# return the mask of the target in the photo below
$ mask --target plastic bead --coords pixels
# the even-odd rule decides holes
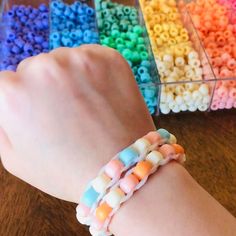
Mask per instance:
[[[113,179],[119,177],[124,167],[124,164],[119,160],[111,160],[105,167],[105,172],[109,177]]]
[[[139,155],[139,154],[134,148],[130,147],[127,148],[123,150],[123,151],[119,153],[119,158],[123,163],[126,167],[131,165],[134,164],[137,159]]]
[[[92,186],[97,193],[98,191],[99,195],[100,193],[104,193],[111,180],[109,177],[104,174],[101,175],[97,177],[97,178],[93,180],[92,185]]]
[[[119,188],[118,188],[111,190],[106,196],[105,200],[108,205],[112,208],[114,209],[115,208],[119,207],[120,204],[122,199],[125,195],[123,191]]]
[[[147,155],[146,160],[152,163],[153,167],[154,165],[158,165],[160,161],[164,160],[163,159],[163,156],[160,152],[156,151],[152,151],[151,153]]]
[[[96,210],[96,217],[100,222],[104,222],[108,217],[111,212],[112,212],[112,208],[105,202],[101,204]]]
[[[149,175],[151,170],[153,166],[151,162],[147,161],[142,161],[138,163],[135,167],[133,172],[136,177],[140,180],[144,179],[147,175]]]
[[[120,183],[120,187],[124,193],[125,192],[127,194],[133,191],[138,184],[139,182],[138,178],[135,175],[131,174],[127,176],[126,176],[122,179]]]
[[[95,202],[96,202],[99,195],[99,193],[95,191],[96,190],[92,187],[90,187],[84,194],[81,201],[82,201],[82,203],[88,207],[90,207],[91,208]]]
[[[148,149],[151,145],[151,144],[147,139],[143,138],[140,139],[139,139],[134,143],[133,147],[137,150],[138,150],[139,153],[143,153],[148,150]]]

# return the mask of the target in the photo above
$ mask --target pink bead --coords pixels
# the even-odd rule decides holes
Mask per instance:
[[[116,159],[115,160],[111,160],[105,167],[105,172],[109,177],[113,179],[114,178],[118,178],[120,175],[124,167],[123,163],[120,161]]]
[[[229,93],[229,97],[232,98],[236,99],[236,88],[232,88]]]
[[[80,215],[84,217],[87,217],[88,216],[90,212],[90,208],[85,205],[81,203],[81,204],[78,205],[76,210],[78,213]]]
[[[233,103],[229,101],[228,101],[225,107],[227,109],[232,109],[233,107]]]
[[[218,106],[219,109],[224,109],[226,105],[226,103],[224,102],[220,102]]]
[[[125,192],[127,194],[134,191],[135,187],[138,185],[139,181],[135,175],[131,174],[129,175],[125,177],[123,177],[125,178],[121,180],[120,185],[121,190]]]
[[[217,91],[217,95],[220,97],[228,97],[228,89],[224,86],[222,86],[218,88]]]
[[[232,72],[227,68],[223,68],[220,70],[220,74],[219,74],[221,78],[228,78],[232,76]]]
[[[211,110],[218,110],[219,109],[218,104],[219,103],[215,102],[211,105]]]
[[[158,143],[162,140],[162,138],[159,133],[155,131],[153,131],[149,132],[146,136],[143,137],[148,140],[151,144]]]
[[[164,145],[160,147],[158,151],[162,154],[164,158],[169,157],[173,157],[175,154],[175,148],[172,146],[168,144],[164,144]]]
[[[231,56],[227,53],[224,53],[221,55],[221,60],[222,58],[223,62],[227,62],[230,58],[231,60]]]
[[[236,101],[233,106],[235,109],[236,107]]]
[[[234,70],[236,67],[236,63],[235,59],[231,59],[227,61],[227,66],[230,70]]]

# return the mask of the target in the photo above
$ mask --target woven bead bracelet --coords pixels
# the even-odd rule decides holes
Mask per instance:
[[[139,190],[146,182],[148,180],[149,176],[156,172],[159,166],[167,165],[171,160],[175,160],[182,163],[186,160],[184,150],[180,145],[176,144],[165,144],[156,150],[152,151],[141,161],[136,164],[136,166],[129,170],[122,179],[119,180],[109,191],[104,197],[100,203],[94,214],[92,222],[90,228],[90,233],[94,236],[106,236],[113,235],[109,232],[108,227],[113,216],[119,209],[122,204],[127,201],[131,198],[135,191]]]
[[[100,171],[97,178],[96,178],[89,183],[85,191],[80,200],[80,203],[76,209],[77,213],[77,218],[80,223],[87,225],[91,224],[92,217],[100,201],[101,201],[108,190],[119,181],[121,175],[133,166],[138,162],[143,160],[148,153],[165,144],[177,142],[175,136],[170,133],[164,129],[158,129],[160,130],[150,132],[146,135],[138,140],[134,143],[119,153],[104,167]]]

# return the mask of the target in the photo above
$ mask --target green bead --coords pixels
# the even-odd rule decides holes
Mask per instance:
[[[117,37],[115,41],[116,43],[117,44],[124,44],[124,40],[122,38],[118,37],[118,39]]]
[[[132,58],[132,62],[136,63],[140,61],[141,60],[140,57],[139,53],[135,51],[134,53],[133,51]]]
[[[133,32],[139,35],[143,33],[143,29],[140,25],[136,25],[135,27],[134,25]]]
[[[100,40],[104,40],[106,37],[106,36],[102,34],[103,35],[98,36],[100,37]]]
[[[114,48],[116,48],[116,44],[113,42],[109,44],[109,47]]]
[[[103,39],[102,38],[101,43],[104,45],[109,45],[110,43],[110,38],[107,37]]]
[[[146,51],[146,46],[143,44],[138,44],[137,47],[137,49],[139,52]]]
[[[144,44],[145,42],[144,38],[140,37],[138,37],[137,42],[139,44]]]
[[[120,37],[124,39],[128,38],[127,37],[126,33],[122,32],[121,31]]]
[[[128,36],[130,40],[135,39],[139,38],[138,37],[138,34],[130,32],[128,35]]]
[[[126,41],[125,44],[128,49],[133,49],[135,45],[135,43],[131,41]]]
[[[117,30],[112,30],[111,32],[111,36],[114,38],[120,37],[120,32]]]
[[[130,60],[132,57],[132,51],[129,49],[125,49],[122,51],[122,55],[123,55],[125,59]]]
[[[140,53],[140,56],[142,60],[147,60],[149,57],[148,53],[145,51],[144,51]]]
[[[122,53],[123,50],[126,49],[125,45],[123,44],[117,44],[116,47],[119,52]]]

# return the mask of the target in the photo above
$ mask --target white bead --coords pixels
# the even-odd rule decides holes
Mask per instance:
[[[177,142],[177,141],[176,137],[172,134],[170,134],[169,143],[172,144],[176,144]]]
[[[201,84],[201,86],[199,88],[200,93],[204,95],[208,95],[209,93],[209,88],[207,84]]]
[[[201,76],[202,78],[203,72],[202,68],[198,67],[200,68],[195,68],[195,72],[196,76]]]
[[[148,140],[144,138],[141,138],[137,140],[134,144],[135,145],[133,145],[136,150],[141,154],[141,153],[145,153],[151,145],[149,141]]]
[[[120,206],[120,204],[122,200],[125,195],[124,194],[121,190],[114,189],[112,190],[106,195],[105,200],[108,205],[112,208],[114,209]]]
[[[172,109],[173,112],[175,113],[179,113],[180,111],[180,106],[179,105],[175,105]]]
[[[166,81],[167,83],[171,83],[176,82],[176,79],[173,77],[170,76],[166,78]],[[170,86],[169,84],[168,86]]]
[[[186,89],[190,91],[194,91],[197,87],[198,86],[194,83],[186,83],[185,88],[186,86]]]
[[[192,106],[188,106],[188,110],[192,112],[195,112],[197,110],[197,106],[194,104],[190,105]]]
[[[196,100],[202,97],[202,95],[198,90],[195,90],[194,92],[193,90],[192,97],[195,101]]]
[[[104,174],[102,174],[92,181],[92,185],[95,191],[99,193],[104,193],[111,180],[109,177]]]
[[[183,94],[185,89],[184,88],[182,85],[178,85],[177,87],[176,85],[175,91],[177,95],[182,95]]]
[[[203,104],[209,104],[211,99],[211,96],[209,95],[207,95],[203,97]]]
[[[186,72],[185,74],[188,79],[190,79],[194,78],[195,74],[194,76],[194,71],[191,69],[187,71]]]
[[[173,62],[173,56],[168,54],[165,54],[163,57],[163,61],[170,62],[174,63]]]
[[[157,59],[156,61],[158,69],[159,72],[163,72],[164,73],[166,69],[165,65],[162,61],[158,61],[157,63]]]
[[[189,59],[189,65],[194,68],[196,68],[200,67],[201,63],[200,64],[200,60],[196,59]]]
[[[198,53],[196,51],[192,51],[188,54],[188,58],[189,60],[194,59],[198,59]]]
[[[147,155],[146,160],[147,160],[153,164],[154,165],[158,165],[160,161],[164,160],[163,159],[163,156],[160,152],[156,151],[152,151],[151,153]]]
[[[198,110],[201,111],[206,111],[208,109],[208,105],[206,104],[202,104],[198,106]]]
[[[181,95],[177,95],[179,96],[176,96],[175,100],[177,105],[182,105],[184,102],[184,100],[182,96]]]
[[[189,65],[185,65],[184,67],[184,71],[185,73],[190,70],[192,70],[191,66]]]
[[[185,61],[183,57],[177,57],[175,60],[175,65],[178,67],[183,67],[185,65]]]
[[[183,98],[186,102],[192,99],[192,93],[189,91],[184,91],[183,96]]]
[[[168,68],[167,70],[167,66],[164,72],[164,74],[166,77],[170,75],[171,73],[171,72]]]
[[[166,104],[162,103],[160,105],[160,109],[161,113],[165,114],[169,114],[170,113],[170,109]]]
[[[166,94],[166,102],[170,102],[174,101],[174,98],[173,93],[169,92]]]
[[[188,110],[188,108],[186,104],[184,102],[181,106],[180,104],[180,110],[184,112]]]
[[[168,105],[171,110],[176,106],[176,102],[174,101],[170,101],[168,104]]]

